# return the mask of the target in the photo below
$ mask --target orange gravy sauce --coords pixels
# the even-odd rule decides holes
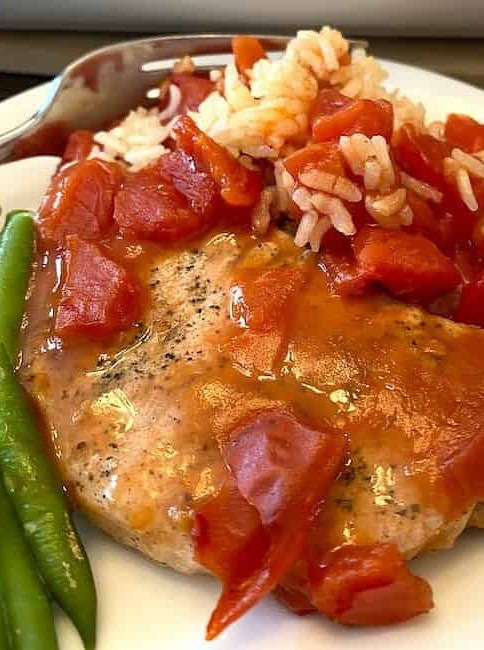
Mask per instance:
[[[195,500],[216,493],[223,475],[214,438],[227,435],[237,424],[264,409],[286,407],[311,426],[338,430],[348,438],[348,461],[323,510],[324,546],[332,547],[346,541],[370,543],[373,533],[356,516],[363,489],[370,507],[393,510],[435,508],[449,518],[467,509],[479,495],[470,493],[454,478],[453,458],[466,453],[470,438],[484,437],[484,331],[459,327],[376,295],[348,301],[332,294],[313,256],[301,255],[286,237],[272,233],[267,236],[268,243],[276,242],[279,249],[267,262],[253,256],[257,241],[245,234],[236,237],[241,253],[234,265],[223,306],[224,326],[206,337],[206,345],[216,350],[217,362],[205,367],[202,362],[182,360],[173,371],[179,384],[186,378],[187,387],[177,405],[181,436],[189,437],[194,449],[214,450],[204,457],[205,466],[181,463],[176,456],[177,436],[171,440],[172,451],[165,450],[152,460],[180,477]],[[78,342],[64,346],[50,334],[59,278],[59,264],[54,257],[38,263],[28,302],[20,376],[41,405],[47,398],[65,412],[48,425],[55,452],[58,457],[79,439],[74,414],[81,408],[74,393],[66,403],[62,393],[76,375],[106,368],[117,355],[126,355],[150,335],[150,327],[125,333],[110,345]],[[277,327],[253,333],[240,315],[243,291],[238,290],[247,272],[290,263],[302,270],[305,280]],[[180,251],[138,248],[131,251],[130,266],[146,284],[150,268]],[[133,513],[133,525],[146,526],[151,521],[153,504],[148,489],[144,507]],[[414,502],[403,499],[397,484],[413,479]],[[36,374],[36,357],[43,356],[43,374]],[[133,404],[133,419],[142,404]],[[207,239],[195,244],[200,248],[206,246]]]

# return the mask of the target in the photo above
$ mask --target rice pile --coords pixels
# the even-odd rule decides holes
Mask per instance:
[[[436,138],[443,138],[443,123],[435,123],[425,126],[425,112],[422,104],[413,102],[398,91],[388,92],[384,86],[387,75],[374,58],[361,49],[350,50],[348,42],[339,31],[324,26],[319,32],[301,29],[278,60],[260,59],[242,78],[233,62],[210,75],[217,88],[190,115],[200,128],[250,168],[260,158],[273,163],[274,184],[265,188],[253,213],[252,226],[257,233],[265,233],[272,219],[286,212],[293,202],[302,212],[295,238],[296,244],[317,251],[323,236],[332,226],[345,235],[355,234],[355,226],[347,205],[363,201],[366,209],[379,224],[389,227],[411,224],[413,217],[407,198],[407,189],[431,202],[439,203],[443,196],[436,188],[404,173],[396,173],[389,152],[389,143],[381,136],[367,137],[361,133],[340,137],[339,146],[342,154],[354,175],[360,178],[363,190],[351,180],[320,171],[305,172],[294,179],[285,169],[281,160],[291,152],[305,145],[309,137],[309,110],[321,87],[334,87],[350,98],[385,99],[392,103],[396,128],[405,123],[411,123],[420,131],[425,130]],[[175,121],[181,99],[179,87],[170,84],[168,105],[164,110],[137,108],[112,130],[95,133],[91,156],[122,161],[131,171],[136,171],[169,150],[165,145]],[[466,206],[473,211],[479,209],[471,181],[472,177],[484,178],[484,152],[472,156],[456,148],[445,162],[444,173],[453,178]],[[193,63],[186,57],[176,65],[178,70],[193,71]]]

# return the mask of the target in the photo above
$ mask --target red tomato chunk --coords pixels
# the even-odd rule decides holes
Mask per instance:
[[[358,268],[366,278],[383,286],[396,297],[410,302],[425,303],[456,288],[461,283],[461,276],[452,261],[442,253],[431,241],[419,234],[365,227],[355,236],[354,247]]]
[[[460,148],[470,153],[473,153],[484,150],[484,124],[480,124],[469,116],[454,114],[448,116],[445,126],[445,137],[448,142],[455,147]]]
[[[62,161],[63,163],[76,162],[88,158],[94,143],[92,132],[87,130],[79,130],[70,134],[64,152]]]
[[[161,165],[157,161],[136,173],[129,174],[115,198],[114,217],[122,232],[134,237],[162,243],[170,243],[200,234],[211,225],[213,216],[210,203],[205,210],[196,211],[192,208],[189,201],[165,175],[169,172],[175,174],[173,159]],[[206,205],[193,193],[192,202],[202,207]],[[187,193],[190,187],[190,177],[187,177]]]
[[[193,74],[174,73],[171,77],[171,82],[179,88],[181,92],[181,101],[176,113],[185,114],[189,111],[197,111],[202,102],[214,89],[214,84],[209,79]]]
[[[322,171],[333,174],[336,176],[345,176],[345,170],[342,156],[338,143],[328,142],[309,145],[297,151],[285,158],[284,165],[287,171],[297,180],[298,175],[306,171],[313,170]]]
[[[159,158],[158,165],[162,176],[174,186],[187,200],[192,210],[209,218],[219,205],[219,192],[218,187],[208,171],[201,169],[194,158],[182,151],[177,150]]]
[[[455,320],[465,323],[484,327],[484,272],[480,272],[482,273],[470,283],[464,286],[458,308],[455,314]]]
[[[393,110],[391,104],[385,100],[370,100],[366,99],[350,100],[342,95],[338,98],[335,89],[324,89],[320,93],[313,107],[311,114],[312,134],[315,142],[320,142],[339,139],[340,136],[361,133],[369,137],[380,135],[389,140],[392,134],[393,126]]]
[[[311,601],[323,613],[334,620],[347,625],[386,625],[401,622],[427,612],[433,607],[433,602],[431,588],[425,580],[410,573],[400,552],[395,544],[379,544],[370,546],[344,546],[329,552],[319,565],[311,570]]]
[[[262,332],[273,331],[286,325],[291,313],[291,304],[304,282],[304,273],[298,269],[289,266],[268,269],[261,274],[260,271],[247,272],[245,278],[238,282],[239,291],[241,291],[243,298],[241,302],[233,305],[233,318],[237,321],[242,320],[249,329],[254,332]]]
[[[103,340],[132,325],[139,319],[140,311],[139,289],[137,283],[126,270],[107,256],[98,245],[83,240],[76,236],[67,237],[64,259],[66,270],[66,278],[63,285],[55,322],[55,332],[65,338],[82,336],[87,338]]]
[[[197,559],[223,580],[224,589],[207,627],[207,638],[212,639],[231,623],[253,606],[276,586],[298,558],[318,507],[336,476],[343,460],[345,443],[342,436],[332,431],[317,431],[303,425],[287,412],[269,411],[258,415],[256,419],[234,430],[228,440],[219,440],[222,456],[230,474],[220,493],[197,510],[194,534]]]
[[[250,170],[243,165],[224,148],[201,131],[189,117],[181,117],[174,126],[175,135],[178,147],[186,153],[193,156],[202,167],[207,167],[219,188],[222,199],[228,204],[234,206],[251,206],[256,204],[259,199],[262,188],[262,178],[259,171]]]
[[[122,169],[117,163],[108,163],[94,158],[63,167],[54,177],[42,202],[39,212],[39,230],[43,241],[60,244],[66,236],[77,234],[86,239],[96,239],[108,231],[112,223],[114,198],[122,178]]]
[[[351,250],[347,251],[341,250],[323,249],[321,254],[319,263],[320,267],[325,273],[329,280],[332,287],[338,294],[352,296],[364,293],[368,288],[371,282],[358,267],[354,258],[354,254]]]
[[[266,54],[259,40],[255,37],[244,35],[240,35],[232,38],[232,49],[234,56],[236,65],[239,72],[244,73],[252,68],[253,66],[258,60],[267,58]]]
[[[436,187],[441,190],[445,189],[445,181],[443,171],[443,159],[451,155],[452,148],[448,143],[438,140],[430,135],[417,132],[414,126],[410,124],[405,124],[395,133],[393,141],[393,148],[397,162],[407,173]]]

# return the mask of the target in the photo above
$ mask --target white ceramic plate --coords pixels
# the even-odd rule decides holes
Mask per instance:
[[[436,608],[431,614],[396,627],[376,629],[351,629],[340,627],[316,616],[301,619],[290,614],[271,598],[267,599],[210,645],[204,641],[204,628],[219,592],[219,585],[209,577],[185,577],[151,563],[132,551],[123,548],[81,520],[80,529],[93,565],[99,596],[99,650],[196,650],[204,648],[215,650],[316,650],[326,649],[357,650],[413,650],[417,648],[447,650],[456,648],[473,650],[484,646],[484,531],[467,531],[452,550],[425,557],[413,563],[414,570],[428,579],[434,590]],[[449,111],[467,112],[484,122],[484,91],[426,71],[390,62],[383,62],[390,74],[391,85],[401,87],[404,92],[426,103],[432,119],[442,118]],[[36,208],[56,163],[56,159],[36,158],[0,167],[0,203],[4,210],[15,208]],[[44,85],[0,103],[0,129],[5,129],[16,124],[31,113],[47,91]],[[81,645],[69,623],[59,613],[58,626],[61,650],[81,650]]]

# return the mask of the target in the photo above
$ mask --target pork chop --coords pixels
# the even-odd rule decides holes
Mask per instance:
[[[47,335],[50,325],[47,309],[42,307],[54,281],[44,270],[37,271],[30,301],[21,372],[22,381],[38,401],[54,445],[58,465],[76,505],[109,534],[156,561],[188,573],[204,570],[195,560],[190,533],[195,505],[218,490],[223,470],[215,436],[234,427],[245,416],[279,405],[318,421],[327,420],[347,435],[352,455],[328,497],[315,532],[328,547],[351,541],[356,543],[395,542],[408,559],[425,550],[450,546],[467,524],[474,503],[454,507],[436,489],[433,461],[424,454],[429,435],[450,441],[470,424],[483,430],[484,366],[473,361],[484,358],[484,331],[456,324],[381,296],[348,301],[332,294],[311,256],[301,252],[283,232],[274,230],[262,242],[247,235],[221,234],[185,249],[159,253],[150,263],[147,280],[152,300],[144,321],[128,339],[108,348],[91,345],[62,349]],[[231,289],[242,271],[251,268],[262,270],[283,264],[296,264],[307,272],[307,280],[296,301],[283,354],[275,360],[269,340],[256,340],[238,357],[226,343],[245,333],[231,318]]]

